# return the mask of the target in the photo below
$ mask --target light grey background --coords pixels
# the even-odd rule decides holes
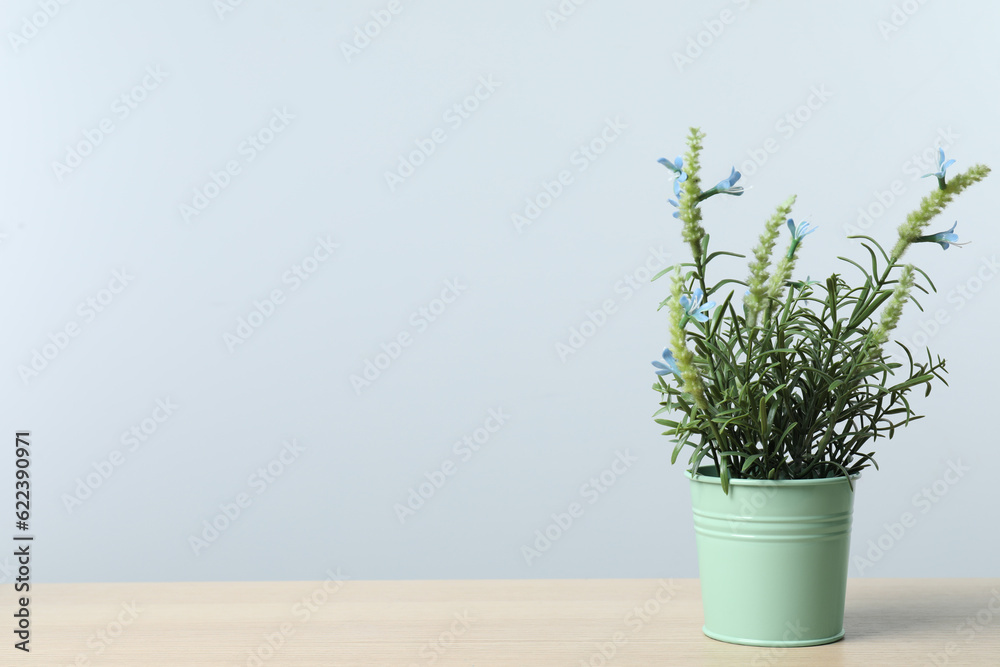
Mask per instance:
[[[689,125],[705,129],[705,181],[743,167],[747,194],[705,202],[706,225],[718,247],[747,252],[774,206],[794,191],[799,197],[794,216],[820,226],[804,243],[798,273],[818,277],[851,269],[834,257],[863,251],[845,237],[863,209],[875,211],[866,231],[891,245],[896,225],[935,183],[923,179],[938,140],[962,170],[975,162],[1000,164],[996,82],[998,7],[992,3],[582,2],[541,2],[400,2],[390,23],[355,54],[343,49],[389,2],[245,1],[226,12],[211,2],[11,2],[4,3],[0,280],[5,318],[0,401],[12,472],[14,430],[31,429],[36,581],[305,580],[336,572],[356,579],[698,576],[687,483],[651,415],[657,406],[650,363],[665,345],[664,284],[641,282],[659,255],[685,257],[669,204],[670,180],[656,158],[680,155]],[[964,195],[933,228],[957,228],[967,248],[920,246],[910,252],[940,287],[899,328],[902,338],[948,357],[951,384],[914,403],[929,416],[879,447],[882,471],[867,470],[858,487],[851,576],[998,576],[995,320],[997,229],[995,176]],[[384,176],[438,128],[445,141],[393,190]],[[186,221],[180,210],[233,159],[240,170],[201,213]],[[225,339],[276,288],[285,301],[239,346]],[[584,512],[537,558],[523,552],[574,501]],[[284,273],[313,254],[319,237],[339,246],[297,290]],[[351,383],[401,333],[411,341],[360,393]],[[114,128],[67,174],[55,166],[104,119]],[[563,171],[566,185],[529,226],[511,221]],[[410,516],[397,513],[410,493],[449,464],[452,475]],[[287,116],[282,130],[252,159],[243,142],[269,125],[276,109]],[[569,356],[558,350],[609,299],[614,309]],[[585,486],[620,457],[631,460],[603,494]],[[591,161],[578,151],[602,135],[615,138]],[[229,522],[223,510],[242,494],[251,501]],[[458,103],[477,107],[459,124],[447,111]],[[36,352],[52,356],[35,376],[25,372]],[[459,285],[452,303],[437,302],[448,281]],[[478,452],[453,445],[467,436],[483,441]],[[150,434],[136,446],[123,433],[145,427]],[[281,473],[267,482],[254,474],[269,465]],[[203,533],[212,520],[224,528],[210,542]],[[743,278],[743,261],[717,264]],[[177,405],[170,415],[155,410],[159,399]],[[424,329],[420,308],[439,313]],[[105,302],[91,318],[87,298]],[[13,577],[7,556],[0,577]]]

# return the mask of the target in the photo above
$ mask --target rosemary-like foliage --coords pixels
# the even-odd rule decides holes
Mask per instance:
[[[691,250],[691,261],[666,268],[653,278],[671,277],[670,295],[659,306],[666,306],[668,341],[662,360],[654,362],[659,377],[653,387],[661,396],[660,408],[653,416],[675,442],[672,463],[685,446],[692,449],[688,462],[692,473],[709,461],[715,466],[727,494],[730,479],[802,479],[852,475],[876,463],[871,446],[878,437],[893,437],[896,429],[922,417],[914,412],[906,396],[921,385],[929,395],[933,380],[944,382],[945,360],[928,352],[920,361],[900,342],[908,363],[896,363],[885,348],[907,302],[914,300],[914,290],[928,293],[936,288],[923,270],[899,261],[912,243],[935,242],[945,249],[958,243],[954,229],[922,236],[925,227],[954,197],[989,174],[989,168],[978,164],[946,181],[944,153],[940,153],[937,187],[899,227],[897,241],[890,254],[871,236],[855,236],[867,252],[866,261],[839,258],[861,273],[859,286],[834,273],[824,281],[793,280],[798,247],[815,228],[788,219],[795,197],[788,198],[768,220],[750,261],[747,280],[724,278],[712,283],[707,278],[711,262],[721,256],[746,257],[729,251],[712,251],[702,218],[701,202],[716,194],[743,195],[739,171],[703,193],[700,188],[700,155],[704,134],[692,127],[684,159],[660,160],[675,175],[681,236]],[[792,233],[786,251],[775,262],[771,256],[785,223]],[[732,285],[744,286],[740,296]]]

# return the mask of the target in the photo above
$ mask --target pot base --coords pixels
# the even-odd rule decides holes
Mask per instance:
[[[703,626],[703,633],[708,637],[715,640],[733,644],[763,647],[804,647],[828,644],[841,640],[845,635],[843,630],[833,636],[822,638],[803,640],[781,640],[769,641],[765,640],[743,639],[713,632]]]

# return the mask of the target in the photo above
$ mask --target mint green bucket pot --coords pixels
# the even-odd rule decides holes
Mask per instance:
[[[710,638],[736,644],[772,647],[798,647],[831,643],[842,638],[854,494],[845,477],[803,480],[730,480],[729,495],[724,494],[714,466],[703,466],[694,476],[688,470],[685,474],[690,479],[705,624],[702,631]]]

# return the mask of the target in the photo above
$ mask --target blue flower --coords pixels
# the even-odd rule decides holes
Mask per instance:
[[[735,183],[741,178],[741,173],[733,167],[731,169],[731,174],[725,179],[715,186],[721,193],[737,195],[741,195],[744,190],[742,186],[738,186],[734,187]]]
[[[673,162],[670,161],[665,158],[660,158],[658,162],[666,167],[674,173],[677,178],[681,183],[687,179],[687,174],[682,171],[683,161],[681,157],[676,157]]]
[[[808,222],[803,221],[796,227],[792,219],[788,219],[787,224],[791,232],[794,241],[800,241],[805,236],[817,230],[817,227],[811,227]]]
[[[954,231],[957,224],[957,220],[950,229],[946,231],[940,232],[930,235],[918,237],[914,242],[932,242],[939,243],[945,251],[951,245],[961,246],[967,243],[958,243],[958,236]]]
[[[811,227],[808,222],[802,221],[797,227],[790,217],[787,221],[787,225],[792,235],[792,240],[786,256],[789,260],[792,258],[798,245],[805,236],[815,231],[818,227]]]
[[[685,310],[687,315],[700,322],[706,322],[709,318],[707,313],[717,305],[714,301],[709,302],[703,305],[699,306],[703,298],[703,292],[700,288],[696,288],[692,296],[693,297],[681,296],[680,303]]]
[[[937,176],[942,189],[944,188],[944,180],[946,175],[946,171],[948,167],[955,163],[955,159],[945,160],[945,154],[943,149],[939,148],[938,167],[938,171],[926,174],[922,177]]]
[[[657,161],[672,171],[676,177],[673,183],[673,188],[674,194],[677,199],[668,199],[669,203],[676,208],[679,208],[680,188],[680,183],[686,181],[688,177],[686,173],[682,171],[683,161],[681,157],[678,157],[672,162],[665,158],[661,158]],[[675,211],[672,215],[675,218],[679,218],[679,211]]]
[[[680,188],[679,183],[681,179],[679,179],[674,181],[673,187],[675,196],[679,199],[668,199],[668,203],[669,203],[676,208],[679,208]],[[679,210],[672,214],[674,218],[679,218]]]
[[[745,192],[743,186],[735,186],[735,184],[741,177],[741,173],[733,168],[731,168],[731,174],[712,188],[700,194],[697,201],[701,201],[713,195],[721,193],[730,195],[739,196]]]
[[[662,353],[663,362],[656,360],[650,363],[656,368],[656,374],[662,376],[672,373],[678,376],[681,375],[671,351],[665,347]]]

